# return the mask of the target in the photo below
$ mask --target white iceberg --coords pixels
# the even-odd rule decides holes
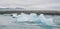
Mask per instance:
[[[40,14],[39,18],[44,25],[55,26],[54,21],[53,23],[53,18],[48,18],[50,19],[45,18],[44,14]]]
[[[30,15],[24,14],[24,13],[21,13],[21,15],[19,15],[19,17],[17,19],[18,22],[21,22],[21,21],[24,22],[24,21],[35,21],[35,19],[37,17],[37,15],[33,13],[30,14]],[[35,18],[34,17],[35,17]]]
[[[37,14],[33,13],[30,14],[30,15],[22,13],[20,15],[12,15],[16,17],[17,16],[16,21],[19,22],[33,22],[37,24],[42,25],[40,24],[45,25],[54,26],[56,24],[53,22],[53,18],[48,18],[50,19],[45,18],[44,14],[40,14],[38,17]]]
[[[17,16],[18,18],[17,13],[15,13],[10,15],[12,15],[12,17],[16,18]]]

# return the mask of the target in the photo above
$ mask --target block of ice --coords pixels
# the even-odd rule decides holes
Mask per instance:
[[[37,14],[35,13],[31,13],[30,16],[33,17],[37,17]]]
[[[11,14],[13,18],[19,17],[17,15],[17,13],[13,13],[15,14]]]
[[[18,16],[17,20],[19,22],[29,21],[31,18],[30,19],[29,15],[23,13],[22,12],[20,16],[19,14],[19,18]]]
[[[22,12],[20,16],[19,14],[19,17],[17,19],[18,22],[20,22],[23,21],[21,22],[28,21],[34,21],[36,17],[36,14],[33,13],[29,15],[23,13]]]
[[[27,21],[30,22],[28,21],[32,22],[36,22],[37,24],[48,25],[52,26],[55,25],[52,18],[46,19],[48,18],[45,18],[44,14],[40,14],[38,17],[35,13],[31,13],[30,15],[22,13],[19,15],[18,16],[16,21],[19,22],[23,22]],[[14,16],[15,16],[15,15],[14,14]]]
[[[32,20],[36,22],[36,21],[38,18],[37,14],[35,13],[31,13],[29,16],[31,19]]]
[[[52,18],[46,19],[48,18],[45,18],[44,14],[40,14],[39,17],[40,21],[41,19],[42,24],[47,25],[54,26],[55,25]]]

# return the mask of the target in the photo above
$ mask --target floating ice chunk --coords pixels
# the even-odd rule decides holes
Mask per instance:
[[[28,16],[32,19],[30,20],[36,21],[38,16],[37,15],[36,13],[32,13]]]
[[[12,14],[13,19],[14,18],[18,17],[17,14],[18,13],[13,13],[15,14]]]
[[[22,16],[20,17],[25,16],[27,15],[23,13],[22,13],[19,15],[16,14],[18,13],[15,13],[11,15],[16,18]]]
[[[46,22],[46,18],[45,18],[44,14],[40,14],[39,17],[39,18],[43,24],[44,23]]]
[[[37,14],[35,13],[31,13],[30,16],[33,17],[37,17]]]
[[[21,12],[21,17],[20,15],[17,19],[17,21],[21,22],[19,21],[35,21],[37,16],[35,13],[31,13],[30,15],[22,13]]]
[[[21,16],[26,16],[28,14],[22,13],[21,12]]]
[[[50,25],[51,26],[55,25],[52,18],[46,19],[48,18],[45,18],[44,14],[40,14],[39,17],[41,21],[44,25]]]
[[[57,26],[56,25],[53,21],[53,18],[48,18],[50,19],[47,19],[46,23],[47,21],[47,25],[53,26]]]
[[[17,18],[17,21],[20,22],[28,21],[29,18],[25,16],[26,17],[21,17],[21,16]]]
[[[21,14],[17,19],[17,22],[23,22],[27,21],[36,22],[38,24],[48,25],[52,26],[55,25],[52,18],[46,19],[48,18],[45,18],[44,14],[40,14],[38,17],[35,13],[32,13],[29,15],[22,13]],[[39,22],[40,22],[40,23],[39,24]]]
[[[29,21],[30,17],[29,19],[29,15],[22,13],[21,12],[21,16],[18,17],[17,20],[19,22]]]

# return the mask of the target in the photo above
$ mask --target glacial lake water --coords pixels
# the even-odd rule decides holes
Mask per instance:
[[[46,15],[46,18],[55,18],[53,19],[57,21],[55,23],[59,25],[56,27],[52,26],[54,27],[50,26],[38,25],[34,25],[30,24],[26,25],[28,24],[22,24],[14,22],[16,21],[16,18],[12,18],[11,16],[7,15],[0,15],[0,29],[60,29],[60,25],[59,27],[60,20],[59,22],[60,18],[60,16],[58,15]]]

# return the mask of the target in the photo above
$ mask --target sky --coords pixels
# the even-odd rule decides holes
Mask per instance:
[[[60,8],[60,0],[0,0],[0,8],[17,8],[15,7],[21,8],[25,8],[30,10],[34,9],[35,10],[41,10],[39,9],[43,10],[47,10],[45,9],[50,10],[59,10]]]

